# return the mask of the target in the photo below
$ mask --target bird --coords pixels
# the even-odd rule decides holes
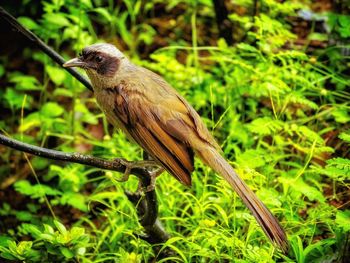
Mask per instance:
[[[104,113],[109,123],[125,132],[128,138],[135,142],[161,167],[186,186],[191,186],[191,174],[194,170],[194,155],[198,156],[203,162],[224,178],[241,199],[251,212],[267,236],[277,248],[286,253],[289,247],[286,233],[278,221],[264,204],[239,176],[224,157],[221,148],[207,128],[194,108],[173,88],[159,75],[143,67],[134,64],[117,48],[113,45],[108,43],[99,43],[85,47],[79,55],[63,64],[63,67],[78,67],[84,69],[92,84],[95,97],[97,102]]]

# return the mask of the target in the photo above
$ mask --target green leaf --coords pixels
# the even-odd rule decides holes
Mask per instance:
[[[17,211],[15,214],[16,218],[21,221],[29,221],[33,219],[33,215],[30,212],[26,211]]]
[[[84,212],[87,212],[88,210],[87,204],[86,204],[84,195],[83,195],[79,193],[69,192],[65,192],[61,198],[60,200],[61,204],[67,204],[72,206]]]
[[[306,99],[304,94],[300,92],[291,92],[290,94],[289,92],[288,99],[289,101],[295,104],[301,104],[311,108],[312,109],[317,110],[319,107],[316,103],[311,100],[307,99]]]
[[[317,41],[328,41],[329,37],[328,34],[326,34],[314,32],[314,33],[309,34],[307,38],[307,39]]]
[[[300,192],[310,199],[312,201],[316,200],[320,202],[325,202],[325,198],[322,193],[317,188],[313,187],[306,183],[304,181],[302,178],[297,179],[296,181],[292,179],[294,181],[291,183],[291,187],[296,191]]]
[[[268,156],[265,150],[258,150],[250,149],[239,155],[237,157],[237,161],[241,167],[248,167],[253,169],[256,168],[264,166],[266,163],[266,159],[264,158]]]
[[[59,244],[62,245],[68,245],[72,240],[69,233],[68,232],[65,234],[60,234],[56,235],[55,241]]]
[[[335,158],[327,160],[327,165],[323,168],[318,167],[314,166],[311,166],[313,172],[318,174],[322,174],[326,175],[335,180],[342,182],[350,179],[350,160],[338,157],[339,158]]]
[[[38,112],[35,112],[28,115],[28,116],[23,119],[23,123],[21,124],[19,128],[19,132],[25,132],[33,128],[38,127],[42,124],[41,123],[40,117]]]
[[[339,31],[340,35],[342,38],[346,38],[350,37],[350,29],[347,27],[342,27],[338,29],[340,30]]]
[[[21,109],[24,99],[25,95],[21,93],[19,93],[15,90],[10,88],[7,88],[3,97],[7,102],[9,104],[10,108],[14,110]],[[27,97],[27,98],[24,105],[23,105],[25,109],[27,109],[31,107],[32,97],[28,96]]]
[[[46,195],[51,195],[53,196],[58,195],[61,193],[59,191],[52,188],[46,185],[40,184],[35,185],[31,185],[28,180],[19,180],[21,181],[17,181],[14,185],[16,191],[20,193],[31,197],[35,199],[44,197]]]
[[[343,228],[345,232],[346,232],[350,231],[350,210],[347,210],[343,211],[337,211],[336,218],[336,223],[339,227]]]
[[[247,126],[250,131],[254,133],[256,133],[263,136],[266,135],[271,135],[279,131],[283,128],[283,122],[278,120],[274,120],[268,117],[264,117],[262,118],[258,118],[254,120],[249,124]]]
[[[282,206],[282,202],[280,200],[280,193],[274,189],[273,188],[269,189],[265,188],[261,188],[261,189],[257,191],[257,194],[262,201],[263,199],[264,204],[269,205],[276,207],[280,207]]]
[[[350,159],[346,159],[338,157],[339,158],[335,158],[327,160],[327,167],[331,167],[331,166],[347,171],[345,172],[350,172]]]
[[[21,223],[21,229],[25,234],[29,234],[35,238],[39,238],[42,233],[38,228],[38,227],[32,224],[23,223],[22,225]]]
[[[317,172],[325,174],[330,177],[336,180],[340,181],[349,180],[350,178],[350,160],[338,157],[339,158],[335,158],[327,160],[327,164],[325,168],[322,169],[316,168],[315,169]]]
[[[42,86],[36,78],[32,76],[28,76],[24,75],[21,73],[15,72],[17,73],[12,73],[9,78],[9,80],[10,82],[15,84],[15,88],[18,90],[41,90],[42,88]]]
[[[128,29],[126,25],[126,21],[128,17],[128,14],[125,12],[118,17],[117,23],[118,31],[121,36],[123,40],[124,41],[130,46],[132,45],[133,39],[132,35]]]
[[[65,247],[61,247],[59,248],[61,253],[63,254],[65,258],[69,259],[74,257],[74,253],[72,251]]]
[[[350,121],[350,117],[348,113],[348,110],[344,107],[337,107],[332,113],[332,114],[337,122],[342,123],[346,123]]]
[[[50,225],[46,224],[44,224],[45,233],[54,234],[55,231],[54,230]]]
[[[143,41],[146,45],[150,45],[154,40],[154,36],[157,34],[156,30],[152,27],[148,25],[143,25],[141,29],[140,30],[138,37],[138,41],[142,42]]]
[[[8,242],[8,246],[9,250],[15,254],[17,253],[17,246],[15,241],[9,240]]]
[[[107,21],[110,22],[112,21],[112,17],[110,13],[108,12],[106,8],[100,7],[96,8],[95,8],[90,12],[94,12],[98,14]]]
[[[80,0],[80,3],[84,6],[82,7],[88,8],[92,8],[93,6],[91,2],[91,0]]]
[[[316,141],[320,146],[320,144],[323,145],[324,143],[324,139],[316,132],[310,129],[309,127],[305,126],[297,126],[296,132],[300,137],[301,138],[305,140],[306,139],[312,142]]]
[[[39,26],[35,21],[28,17],[18,17],[17,20],[26,28],[30,30],[35,30],[39,28]]]
[[[350,17],[346,15],[340,15],[338,18],[339,23],[340,27],[338,30],[340,34],[341,37],[346,38],[350,37]]]
[[[70,90],[63,88],[56,88],[53,93],[54,96],[58,96],[71,97],[69,98],[73,97],[73,92]]]
[[[253,53],[259,53],[259,51],[253,46],[249,45],[245,43],[239,43],[237,46],[237,48],[243,51],[247,51]]]
[[[340,25],[341,26],[345,28],[349,28],[350,26],[350,17],[347,15],[340,15],[339,14],[338,21]]]
[[[13,255],[9,252],[2,252],[0,255],[2,257],[9,260],[14,260],[19,259]]]
[[[39,237],[41,239],[51,242],[53,242],[55,239],[53,235],[42,233],[44,234],[40,234]]]
[[[29,249],[31,250],[27,251],[26,256],[28,259],[28,261],[33,262],[39,262],[41,260],[43,256],[41,251],[33,250],[35,249]]]
[[[44,21],[44,23],[46,23],[50,25],[53,25],[60,28],[61,27],[69,26],[70,24],[69,20],[66,18],[64,13],[47,13],[43,15]]]
[[[21,241],[17,246],[17,253],[21,255],[22,255],[26,254],[24,253],[31,249],[33,243],[30,241]]]
[[[56,220],[54,220],[54,223],[57,228],[61,234],[67,234],[67,230],[65,226],[63,224]]]
[[[40,113],[46,117],[57,117],[63,114],[64,110],[65,109],[56,103],[54,102],[49,102],[45,104],[41,107]]]
[[[34,168],[38,170],[42,170],[46,168],[49,164],[49,160],[47,159],[36,156],[34,157],[33,157],[31,161]]]
[[[342,132],[339,136],[339,138],[348,143],[350,143],[350,133],[349,133],[350,131],[346,132]]]
[[[81,227],[72,227],[72,230],[71,228],[70,232],[72,239],[75,239],[84,235],[85,235],[85,229]]]
[[[48,74],[51,80],[57,85],[62,85],[67,76],[67,75],[63,69],[54,66],[48,65],[46,67],[46,71]]]
[[[95,124],[95,126],[98,122],[98,120],[96,116],[90,112],[86,106],[79,100],[76,100],[76,103],[75,108],[76,112],[80,112],[82,113],[81,117],[80,115],[81,121],[91,124]]]
[[[76,254],[82,256],[86,253],[86,248],[84,247],[80,247],[76,250]]]
[[[11,237],[3,235],[0,235],[0,246],[7,246],[9,240],[10,241],[12,240]]]

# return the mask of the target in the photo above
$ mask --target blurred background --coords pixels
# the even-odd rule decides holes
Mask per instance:
[[[129,56],[133,62],[159,73],[190,102],[199,113],[222,147],[225,155],[243,178],[277,217],[288,234],[291,245],[289,255],[282,255],[273,248],[251,215],[230,187],[200,162],[196,162],[192,189],[187,189],[166,173],[157,179],[160,219],[172,237],[163,247],[174,251],[173,255],[161,256],[136,234],[142,231],[134,207],[124,195],[123,190],[136,190],[138,181],[133,177],[126,183],[117,183],[120,174],[79,165],[46,160],[0,146],[0,261],[53,262],[329,262],[349,262],[350,200],[350,162],[349,158],[350,126],[349,102],[350,98],[350,0],[284,0],[170,0],[166,1],[114,0],[2,0],[0,5],[66,59],[74,57],[86,46],[98,42],[112,43]],[[84,153],[106,158],[120,157],[132,160],[142,159],[142,150],[128,141],[122,133],[110,127],[97,105],[91,92],[13,29],[0,16],[0,129],[2,133],[28,143],[62,151]]]

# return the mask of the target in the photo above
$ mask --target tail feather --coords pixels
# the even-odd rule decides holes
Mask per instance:
[[[245,205],[249,208],[259,224],[262,228],[271,241],[279,247],[282,251],[286,253],[288,249],[288,243],[286,235],[283,229],[275,217],[271,213],[268,209],[258,198],[255,194],[245,183],[237,174],[234,170],[222,156],[212,147],[208,146],[196,152],[204,162],[223,177],[237,193],[243,201]]]

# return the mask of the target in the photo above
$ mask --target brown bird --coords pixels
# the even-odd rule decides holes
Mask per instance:
[[[237,174],[221,154],[220,147],[205,126],[198,114],[189,103],[160,76],[144,68],[133,64],[114,46],[110,44],[94,44],[83,49],[80,56],[70,60],[62,66],[67,67],[79,67],[85,69],[92,83],[97,101],[111,124],[122,129],[131,139],[137,143],[162,167],[187,187],[191,185],[191,174],[194,169],[194,152],[206,164],[219,174],[226,180],[242,199],[245,204],[250,210],[270,240],[279,247],[282,251],[286,252],[288,248],[288,242],[284,231],[277,220]]]

